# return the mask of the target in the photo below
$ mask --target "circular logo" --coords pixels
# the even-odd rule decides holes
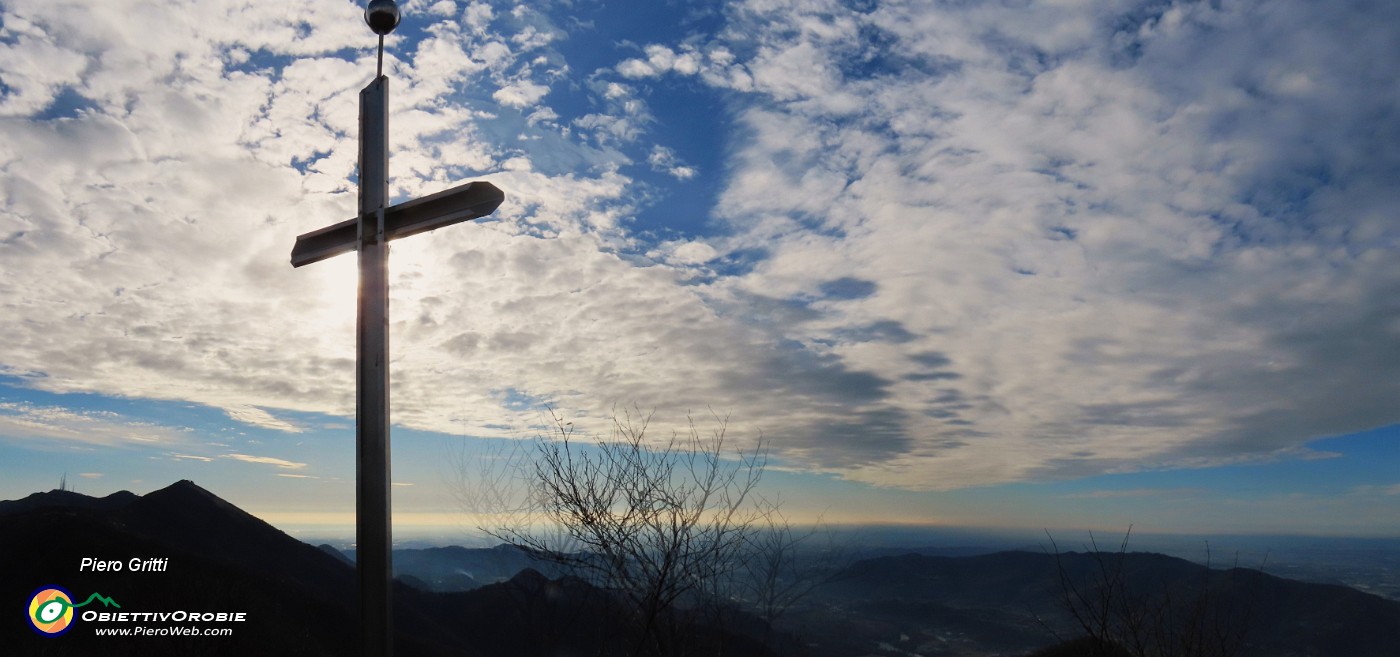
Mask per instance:
[[[35,591],[28,604],[28,619],[32,627],[42,635],[57,636],[67,632],[71,627],[74,615],[72,594],[58,586],[48,586]]]

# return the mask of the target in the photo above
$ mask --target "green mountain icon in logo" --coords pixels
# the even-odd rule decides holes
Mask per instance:
[[[119,604],[112,599],[108,597],[103,596],[99,593],[94,592],[87,600],[82,603],[72,605],[73,608],[82,607],[96,600],[102,603],[106,607],[112,607],[121,608]]]

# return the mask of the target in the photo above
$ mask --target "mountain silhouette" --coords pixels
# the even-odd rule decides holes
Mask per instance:
[[[393,565],[396,577],[417,582],[420,589],[443,592],[456,592],[472,590],[490,584],[508,581],[528,568],[555,578],[566,574],[559,565],[534,557],[525,551],[509,545],[500,545],[492,548],[469,548],[458,546],[400,549],[393,550]],[[352,562],[356,554],[355,549],[342,553],[329,546],[321,546],[322,551],[328,549]]]
[[[246,622],[202,625],[233,628],[231,637],[97,637],[96,624],[79,620],[68,634],[53,638],[37,635],[19,613],[0,614],[0,655],[292,655],[303,657],[357,654],[358,613],[355,573],[343,556],[303,543],[187,480],[139,497],[125,492],[99,499],[66,491],[54,491],[0,504],[0,601],[11,600],[16,610],[40,587],[58,585],[73,593],[75,603],[95,592],[111,598],[127,612],[245,612]],[[544,654],[599,654],[598,645],[623,651],[618,612],[626,613],[618,598],[576,579],[550,579],[528,568],[509,580],[461,593],[432,593],[396,581],[394,589],[395,652],[400,655],[469,657]],[[742,654],[771,655],[751,641],[717,629],[704,632],[708,639],[748,648]],[[121,562],[121,571],[79,570],[83,557]],[[164,572],[131,572],[129,561],[168,559]],[[499,549],[486,555],[501,567],[520,556]],[[179,624],[150,622],[161,627]]]
[[[259,573],[262,577],[284,585],[294,585],[320,592],[325,600],[354,600],[354,581],[346,581],[347,568],[316,548],[298,540],[189,481],[185,480],[142,496],[117,512],[116,519],[130,532],[199,555],[203,558]]]
[[[139,497],[125,491],[99,498],[55,490],[0,504],[0,609],[7,603],[12,612],[0,614],[0,655],[294,655],[304,657],[357,654],[358,623],[354,567],[334,548],[307,545],[187,480]],[[910,554],[860,560],[837,572],[786,615],[778,632],[732,605],[674,612],[665,620],[688,630],[680,642],[692,654],[836,656],[858,654],[986,655],[1075,654],[1082,633],[1064,607],[1067,586],[1093,599],[1106,572],[1135,604],[1165,600],[1195,604],[1200,618],[1241,631],[1239,657],[1393,656],[1400,641],[1400,603],[1340,586],[1302,583],[1247,569],[1214,569],[1153,553],[1001,553],[951,557]],[[622,596],[560,573],[512,547],[487,549],[447,548],[395,552],[400,577],[394,588],[396,654],[420,656],[493,657],[567,654],[622,655],[638,647],[628,636],[629,608]],[[41,587],[64,586],[78,602],[97,592],[121,605],[106,612],[243,612],[248,620],[200,626],[233,629],[232,636],[98,637],[99,623],[80,620],[64,637],[41,637],[17,610]],[[83,558],[116,561],[123,569],[103,571],[79,568]],[[165,559],[164,572],[132,572],[129,563]],[[461,584],[473,591],[431,591]],[[1183,617],[1176,608],[1160,607],[1165,616]],[[134,623],[162,628],[179,623]]]
[[[100,510],[121,508],[140,498],[129,491],[120,491],[101,498],[96,498],[71,491],[55,489],[51,491],[34,493],[19,500],[0,501],[0,515],[3,515],[48,507],[93,509]]]
[[[1305,656],[1392,657],[1400,643],[1400,603],[1342,586],[1299,582],[1244,568],[1214,569],[1178,558],[1152,553],[1063,553],[1006,552],[968,557],[941,557],[913,554],[860,561],[838,573],[816,592],[817,603],[841,605],[850,625],[815,638],[865,651],[891,634],[908,636],[910,645],[901,649],[924,653],[935,644],[945,650],[958,643],[1012,654],[1082,633],[1065,606],[1067,597],[1077,590],[1095,604],[1102,599],[1103,581],[1117,581],[1118,599],[1160,616],[1199,624],[1198,630],[1238,632],[1240,657],[1301,657]],[[850,628],[880,628],[868,637]],[[1181,627],[1159,629],[1181,634]],[[922,640],[927,650],[916,649]]]
[[[259,520],[191,482],[183,481],[139,497],[126,492],[100,500],[58,490],[44,495],[43,502],[1,506],[0,510],[0,600],[13,600],[16,609],[38,588],[50,585],[63,586],[81,600],[96,591],[115,600],[123,610],[161,612],[186,611],[247,613],[246,622],[207,625],[234,629],[227,637],[99,637],[80,620],[64,637],[39,637],[19,614],[0,614],[0,645],[20,647],[10,654],[81,655],[344,655],[357,653],[357,603],[353,568]],[[455,646],[455,637],[411,600],[396,600],[397,647],[401,655],[476,655]],[[166,572],[132,572],[127,566],[131,559],[167,558]],[[124,564],[120,572],[79,571],[84,556]],[[178,623],[150,623],[171,627]]]

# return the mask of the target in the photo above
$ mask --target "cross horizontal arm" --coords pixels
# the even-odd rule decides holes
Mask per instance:
[[[385,240],[392,240],[489,215],[504,201],[504,193],[489,182],[475,181],[424,197],[408,201],[385,209]],[[297,237],[291,256],[292,267],[299,267],[355,250],[360,218],[356,217]]]

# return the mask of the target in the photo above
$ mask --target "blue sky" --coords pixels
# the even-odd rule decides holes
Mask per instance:
[[[1400,164],[1400,8],[1369,2],[879,2],[519,3],[410,1],[385,57],[391,88],[391,188],[400,201],[478,178],[502,187],[508,199],[493,218],[394,243],[391,265],[396,518],[406,524],[471,524],[451,491],[453,455],[484,455],[538,431],[546,407],[594,432],[618,405],[655,409],[660,430],[682,426],[688,410],[728,414],[738,444],[763,438],[774,456],[765,487],[797,512],[831,519],[1009,527],[1138,527],[1150,531],[1400,535],[1400,268],[1395,267]],[[339,0],[107,3],[0,1],[0,253],[0,498],[52,487],[64,471],[86,492],[147,491],[186,477],[279,524],[346,523],[353,506],[353,258],[293,270],[286,262],[295,235],[350,217],[354,206],[356,93],[373,76],[373,41],[354,3]]]

